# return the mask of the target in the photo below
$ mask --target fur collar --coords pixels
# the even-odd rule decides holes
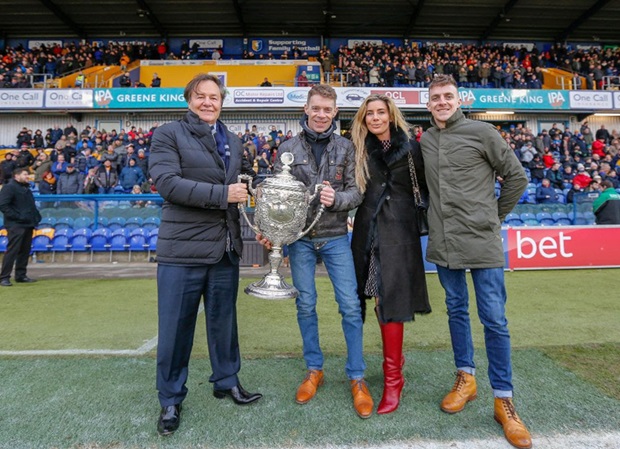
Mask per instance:
[[[375,159],[382,161],[389,166],[406,156],[406,154],[412,150],[411,144],[405,132],[399,129],[398,131],[392,125],[390,130],[391,140],[391,148],[386,152],[383,151],[382,145],[378,138],[373,133],[368,133],[366,140],[366,146],[369,156]]]

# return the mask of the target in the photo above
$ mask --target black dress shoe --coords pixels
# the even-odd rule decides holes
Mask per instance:
[[[182,407],[181,404],[177,404],[170,406],[162,407],[159,419],[157,428],[159,435],[163,436],[167,436],[173,434],[178,428],[180,424],[180,415]]]
[[[254,402],[262,398],[262,394],[258,393],[249,393],[243,389],[243,388],[240,384],[236,384],[238,385],[228,390],[214,390],[213,394],[216,398],[221,399],[225,398],[227,396],[231,398],[236,404],[241,405],[246,405]]]
[[[37,282],[36,280],[26,276],[22,278],[17,279],[16,277],[15,282],[20,283],[32,283]]]
[[[1,280],[0,281],[0,286],[7,287],[14,285],[10,282],[10,279],[3,279]]]

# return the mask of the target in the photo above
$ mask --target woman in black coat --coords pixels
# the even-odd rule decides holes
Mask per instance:
[[[375,298],[377,316],[380,324],[383,345],[384,393],[377,410],[378,414],[391,413],[397,409],[404,382],[402,371],[404,360],[402,352],[404,322],[413,320],[415,313],[427,313],[431,311],[428,296],[420,237],[418,228],[409,159],[411,154],[419,187],[423,195],[427,193],[422,155],[418,142],[411,135],[409,126],[391,98],[384,95],[369,95],[355,116],[351,132],[356,149],[356,183],[365,196],[355,216],[352,244],[358,287],[358,293],[363,306],[367,298]]]

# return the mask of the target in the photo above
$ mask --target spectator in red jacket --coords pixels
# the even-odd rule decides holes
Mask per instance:
[[[580,189],[584,189],[588,187],[592,180],[589,174],[585,170],[584,165],[580,163],[577,167],[578,172],[573,179],[573,185],[577,185]]]
[[[602,158],[604,158],[606,154],[605,149],[606,151],[606,146],[604,137],[598,137],[592,144],[592,154],[596,154],[600,156]]]

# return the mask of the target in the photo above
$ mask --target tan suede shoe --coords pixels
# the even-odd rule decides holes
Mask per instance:
[[[359,417],[364,419],[369,418],[372,414],[374,404],[366,382],[362,379],[350,380],[351,390],[353,400],[354,408]]]
[[[298,388],[295,399],[298,404],[304,404],[310,401],[316,394],[317,390],[319,386],[323,385],[324,381],[324,377],[323,370],[308,370],[304,379]]]
[[[452,414],[462,411],[467,403],[477,398],[477,388],[475,378],[474,376],[459,370],[456,374],[456,380],[451,392],[445,396],[440,405],[441,410],[447,413]]]
[[[494,405],[494,418],[503,428],[505,436],[510,444],[520,449],[528,449],[532,447],[531,435],[524,424],[520,419],[515,409],[511,398],[495,398]]]

